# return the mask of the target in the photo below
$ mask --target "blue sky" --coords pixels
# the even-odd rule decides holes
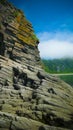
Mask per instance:
[[[73,51],[72,53],[73,45],[73,0],[8,0],[11,1],[16,6],[24,11],[25,15],[30,22],[31,22],[36,33],[40,40],[39,48],[41,57],[44,58],[56,58],[69,57],[73,57]]]

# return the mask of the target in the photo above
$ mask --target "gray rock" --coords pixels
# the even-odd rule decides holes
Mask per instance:
[[[0,130],[62,130],[73,129],[73,88],[61,80],[47,73],[42,69],[41,62],[38,49],[38,42],[37,44],[38,39],[33,37],[34,36],[34,32],[33,31],[32,26],[26,19],[22,12],[14,7],[14,6],[5,0],[0,0],[0,20],[1,26],[0,37],[2,38],[0,42]]]

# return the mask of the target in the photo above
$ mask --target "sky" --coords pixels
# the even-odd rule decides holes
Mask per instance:
[[[32,24],[36,34],[38,37],[40,41],[39,47],[40,53],[41,58],[51,59],[69,57],[73,58],[73,0],[8,0],[11,2],[17,7],[23,11],[26,17]]]

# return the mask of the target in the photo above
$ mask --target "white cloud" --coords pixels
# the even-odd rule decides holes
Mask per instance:
[[[58,58],[71,57],[72,59],[73,55],[73,33],[69,32],[59,32],[53,33],[45,32],[43,33],[39,33],[38,36],[40,40],[39,49],[41,58],[49,58],[53,59],[54,58]]]

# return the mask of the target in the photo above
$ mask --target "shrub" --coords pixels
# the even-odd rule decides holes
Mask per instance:
[[[15,13],[13,14],[15,18],[16,17],[17,17],[19,13],[17,10],[13,12]]]

